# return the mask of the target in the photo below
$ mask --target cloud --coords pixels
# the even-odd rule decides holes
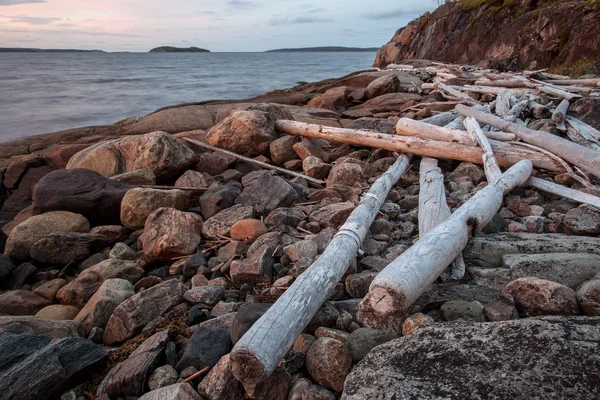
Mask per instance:
[[[227,3],[230,7],[234,7],[240,9],[244,9],[257,8],[258,4],[254,3],[253,1],[241,0],[231,0],[227,1]]]
[[[10,18],[10,22],[17,23],[23,23],[31,25],[46,25],[59,20],[60,22],[61,18],[53,17],[33,17],[25,15],[18,15]]]
[[[298,17],[291,18],[287,17],[274,17],[269,20],[269,24],[273,26],[283,25],[302,24],[322,23],[327,22],[333,22],[333,19],[329,18],[314,17],[308,16],[302,16]]]
[[[7,6],[23,4],[32,3],[44,3],[47,1],[45,0],[0,0],[0,6]]]
[[[368,19],[376,20],[395,19],[417,15],[429,11],[431,11],[434,7],[427,5],[415,6],[417,7],[411,8],[403,7],[398,9],[380,12],[376,12],[365,14],[364,17]]]

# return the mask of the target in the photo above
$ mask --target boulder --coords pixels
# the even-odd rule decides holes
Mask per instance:
[[[209,185],[206,178],[202,173],[193,170],[189,170],[179,177],[175,183],[175,188],[207,188]]]
[[[290,374],[286,371],[280,368],[278,368],[265,380],[256,385],[252,390],[250,395],[253,400],[288,400],[288,394],[292,380]]]
[[[0,294],[0,314],[11,315],[34,315],[43,308],[51,304],[47,299],[27,290],[13,290]]]
[[[39,318],[54,320],[73,320],[80,310],[77,307],[65,305],[50,305],[43,308],[34,315]]]
[[[114,311],[109,319],[104,332],[103,340],[106,345],[122,342],[140,332],[144,326],[180,303],[183,299],[185,291],[185,286],[179,281],[175,279],[171,279],[156,285],[148,289],[142,291],[122,302]]]
[[[585,315],[594,316],[600,316],[600,277],[596,277],[596,278],[582,284],[577,290],[576,294],[579,305],[582,311]]]
[[[60,278],[56,279],[53,279],[49,281],[43,283],[33,289],[34,293],[47,299],[51,302],[55,301],[58,290],[67,284],[67,280]]]
[[[185,292],[184,297],[185,300],[193,304],[200,304],[208,307],[212,307],[225,298],[226,291],[224,287],[218,286],[208,285],[206,286],[197,286]]]
[[[352,366],[352,358],[350,352],[344,343],[331,338],[322,337],[317,339],[308,350],[306,358],[306,366],[309,373],[316,382],[324,386],[337,392],[341,392],[344,387],[344,381]]]
[[[286,225],[290,226],[295,227],[302,221],[307,217],[300,211],[294,208],[277,208],[270,213],[265,220],[265,224],[269,226],[277,226]]]
[[[252,206],[236,205],[219,212],[204,222],[202,229],[202,235],[208,239],[217,239],[221,236],[225,236],[229,234],[231,228],[237,221],[245,219],[251,219],[254,215]]]
[[[332,168],[327,181],[327,187],[330,187],[334,185],[344,185],[352,187],[356,183],[365,180],[363,170],[360,165],[353,163],[339,163]]]
[[[179,375],[176,370],[172,366],[167,364],[160,367],[154,370],[150,376],[148,380],[148,386],[152,391],[160,388],[175,384],[177,382]],[[170,344],[174,346],[174,342],[169,342],[165,351],[166,354]]]
[[[145,257],[148,262],[163,261],[169,261],[173,258],[193,254],[196,250],[201,240],[201,234],[203,226],[201,217],[197,214],[179,211],[173,208],[160,208],[150,214],[146,220],[144,231],[142,238],[142,245]]]
[[[10,258],[3,254],[0,254],[0,281],[7,277],[17,268]]]
[[[258,173],[257,177],[245,185],[244,189],[241,194],[236,200],[236,204],[251,206],[258,216],[266,216],[271,212],[277,208],[290,206],[297,200],[298,195],[295,189],[283,179],[274,175],[269,171],[262,171]]]
[[[283,166],[287,162],[298,158],[293,146],[300,140],[296,137],[288,135],[285,135],[275,140],[269,145],[270,153],[270,157],[273,162],[278,165]]]
[[[147,188],[135,188],[128,191],[123,198],[121,205],[120,217],[123,225],[133,231],[143,228],[147,218],[150,214],[159,208],[163,207],[172,208],[182,211],[187,209],[188,203],[186,194],[180,190],[163,190]]]
[[[553,282],[541,279],[530,277],[517,279],[508,284],[501,293],[510,295],[514,298],[517,309],[521,312],[528,315],[575,315],[579,313],[575,292],[571,289],[563,285]]]
[[[75,320],[81,322],[83,328],[87,334],[95,327],[104,329],[111,315],[118,305],[135,294],[133,283],[124,279],[107,279],[92,296],[87,303],[75,317]]]
[[[18,334],[26,334],[46,336],[51,338],[80,337],[84,337],[84,332],[79,322],[67,320],[55,320],[45,319],[33,316],[0,316],[0,333],[8,332]]]
[[[309,216],[309,221],[318,223],[323,228],[329,228],[329,227],[337,229],[343,224],[355,208],[351,203],[334,203],[321,208],[313,212]]]
[[[347,346],[351,355],[353,363],[356,363],[363,359],[372,349],[384,343],[386,343],[396,338],[396,335],[375,329],[369,328],[358,328],[349,335],[347,341]]]
[[[168,386],[162,387],[159,389],[153,390],[145,394],[137,400],[203,400],[201,396],[195,391],[189,383],[178,383]]]
[[[565,230],[570,233],[580,235],[596,234],[600,233],[600,211],[598,208],[585,204],[582,205],[567,212],[564,222]]]
[[[39,240],[52,233],[61,231],[66,232],[89,232],[90,225],[87,219],[81,215],[64,211],[55,211],[31,217],[14,228],[8,237],[5,248],[5,255],[14,260],[23,261],[29,258],[31,247]]]
[[[237,222],[231,227],[230,231],[230,235],[232,239],[239,241],[243,241],[247,243],[252,243],[259,237],[267,232],[267,228],[262,221],[255,219],[245,219]]]
[[[428,315],[421,313],[417,313],[412,315],[405,319],[402,326],[402,335],[406,336],[410,334],[415,331],[419,327],[431,324],[435,322],[433,318]]]
[[[134,187],[130,185],[109,179],[93,171],[86,169],[55,170],[40,180],[33,192],[33,214],[40,214],[52,211],[68,211],[81,214],[87,218],[93,225],[120,224],[120,207],[121,201],[127,191]]]
[[[231,341],[235,344],[270,307],[273,304],[261,303],[249,303],[251,304],[246,304],[239,308],[234,318],[230,328],[230,333]]]
[[[72,305],[81,308],[85,305],[106,280],[115,278],[124,279],[132,283],[136,282],[143,276],[144,271],[137,262],[124,260],[108,259],[97,264],[83,271],[73,280],[59,290],[56,297],[61,304]]]
[[[305,175],[318,179],[322,179],[326,177],[329,173],[331,169],[331,165],[324,162],[321,159],[311,156],[304,158],[302,165],[303,170]]]
[[[92,254],[105,248],[113,242],[112,238],[100,234],[65,232],[55,232],[45,236],[34,243],[30,249],[30,256],[35,260],[47,264],[55,264],[64,265],[81,262],[87,258]]]
[[[196,170],[203,173],[207,173],[212,176],[215,176],[223,173],[227,170],[233,165],[236,160],[234,156],[227,154],[219,152],[205,152],[200,155],[199,160],[196,166]]]
[[[407,336],[379,346],[373,350],[354,368],[345,381],[343,398],[349,400],[360,400],[389,398],[450,399],[469,399],[484,398],[492,400],[523,398],[563,399],[567,398],[594,399],[600,386],[594,374],[585,374],[580,371],[594,371],[600,369],[600,360],[597,355],[597,339],[600,334],[600,324],[598,319],[582,317],[547,317],[523,320],[476,324],[455,322],[424,326]]]
[[[484,322],[484,307],[480,302],[476,301],[471,302],[462,300],[452,300],[444,303],[440,308],[441,314],[446,321],[452,321],[461,319],[464,320],[476,322]]]
[[[401,86],[399,78],[393,74],[389,74],[380,77],[372,81],[366,88],[366,95],[368,99],[371,99],[385,94],[398,92]]]
[[[201,328],[196,331],[187,342],[183,355],[177,364],[176,369],[181,371],[188,367],[192,366],[199,370],[207,366],[214,367],[222,357],[231,351],[231,343],[228,330],[221,328]]]
[[[147,134],[100,142],[87,148],[74,155],[67,165],[66,169],[83,168],[95,171],[106,177],[112,176],[141,169],[145,169],[154,173],[158,181],[164,181],[172,178],[193,166],[195,159],[193,151],[188,148],[183,141],[172,136],[165,132],[153,132]]]
[[[244,388],[240,382],[234,377],[231,371],[230,359],[230,355],[228,354],[221,358],[214,368],[210,370],[206,376],[198,386],[198,392],[208,400],[238,400],[243,398],[245,393]]]
[[[207,190],[200,198],[200,205],[204,219],[207,220],[221,211],[226,209],[234,205],[237,198],[241,193],[241,189],[238,184],[228,184],[224,185],[220,185]]]
[[[111,177],[111,179],[124,183],[132,185],[156,185],[156,177],[153,172],[145,169],[139,169],[130,172],[126,172],[122,174],[116,175]]]
[[[37,272],[38,270],[33,264],[29,263],[23,263],[17,267],[6,281],[4,286],[9,289],[13,290],[20,289],[28,279],[31,276]]]
[[[242,261],[234,260],[231,264],[230,271],[231,279],[235,284],[256,283],[271,283],[272,281],[274,260],[272,255],[272,251],[268,245],[264,245],[255,251],[246,259]]]

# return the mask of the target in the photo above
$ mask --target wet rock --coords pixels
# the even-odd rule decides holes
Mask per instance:
[[[324,162],[320,159],[312,156],[309,156],[303,160],[302,167],[305,175],[318,179],[322,179],[326,177],[329,173],[331,169],[331,165]]]
[[[50,305],[43,308],[35,314],[36,317],[41,318],[53,320],[73,320],[80,310],[76,307],[64,305]]]
[[[363,359],[373,348],[396,338],[397,336],[380,330],[369,328],[359,328],[354,331],[348,336],[347,345],[353,362],[356,363]]]
[[[225,185],[221,185],[210,189],[203,194],[200,198],[200,204],[203,216],[205,220],[209,219],[221,211],[226,209],[234,205],[237,198],[241,193],[241,189],[238,185],[229,184]]]
[[[600,280],[598,277],[582,284],[577,290],[576,294],[579,305],[582,311],[585,315],[594,316],[600,315]]]
[[[120,139],[103,141],[87,148],[74,155],[69,162],[66,168],[70,169],[83,168],[95,171],[106,177],[112,176],[141,169],[145,169],[153,172],[159,182],[167,180],[190,168],[195,162],[194,152],[188,148],[182,140],[176,138],[165,132],[153,132],[147,134],[127,137]]]
[[[400,81],[397,76],[392,74],[388,74],[380,77],[371,82],[366,88],[365,92],[368,99],[372,99],[385,94],[398,92],[401,86]]]
[[[112,241],[109,237],[102,235],[87,233],[61,232],[56,232],[48,234],[34,243],[30,249],[30,256],[35,260],[47,264],[51,264],[66,265],[72,263],[76,263],[84,260],[94,253],[110,245]]]
[[[443,304],[440,309],[443,316],[446,321],[453,321],[459,319],[476,322],[484,322],[484,308],[482,304],[476,301],[472,302],[461,300],[451,300],[453,301],[448,301]]]
[[[517,309],[521,312],[528,315],[575,315],[579,313],[575,292],[571,289],[563,285],[553,282],[541,279],[530,277],[517,279],[508,284],[502,293],[510,295],[514,298]]]
[[[261,171],[257,177],[245,186],[241,194],[236,200],[236,204],[251,206],[257,216],[266,216],[274,210],[280,207],[286,207],[291,206],[298,197],[296,190],[293,187],[280,177],[273,175],[268,171]]]
[[[52,211],[68,211],[83,215],[93,224],[120,224],[120,207],[121,201],[125,194],[133,186],[108,179],[93,171],[86,169],[57,170],[43,177],[36,186],[33,193],[33,214],[40,214]]]
[[[34,315],[43,308],[51,304],[47,299],[27,290],[14,290],[0,294],[0,314],[11,315]]]
[[[212,239],[217,239],[221,236],[225,236],[229,234],[231,228],[236,222],[240,220],[252,218],[254,214],[252,206],[236,205],[220,212],[205,221],[202,227],[202,234],[205,238]]]
[[[309,220],[312,222],[317,222],[323,228],[339,228],[344,223],[355,207],[349,203],[334,203],[316,210],[309,215]]]
[[[271,160],[276,164],[282,166],[287,162],[298,158],[298,157],[293,147],[295,143],[296,143],[300,140],[294,136],[286,135],[275,140],[271,143],[269,147]]]
[[[171,208],[159,208],[148,216],[145,224],[144,233],[142,237],[142,243],[145,259],[149,262],[153,262],[161,260],[167,261],[177,257],[193,254],[196,250],[201,240],[201,234],[203,226],[201,217],[193,213],[184,212]]]
[[[163,207],[172,208],[182,211],[187,210],[187,196],[182,190],[163,190],[147,188],[135,188],[128,191],[123,198],[121,204],[121,212],[120,216],[122,224],[129,229],[133,231],[143,228],[147,218],[150,214],[159,208]]]
[[[259,237],[267,232],[267,228],[260,220],[254,219],[245,219],[237,222],[231,227],[230,231],[230,235],[232,239],[239,241],[244,241],[247,243],[252,243]]]
[[[584,204],[567,212],[564,222],[565,230],[573,234],[577,235],[596,234],[600,233],[600,210],[590,205]]]
[[[164,365],[154,370],[150,376],[148,380],[148,386],[151,391],[153,391],[176,383],[179,375],[173,367],[169,365]]]
[[[147,393],[142,396],[137,400],[202,400],[202,398],[192,387],[189,383],[178,383],[168,386],[162,387]]]
[[[207,375],[198,386],[198,392],[208,400],[238,400],[244,397],[244,389],[242,385],[232,374],[230,364],[230,355],[224,355],[210,372]]]
[[[218,328],[203,328],[196,331],[189,340],[186,346],[182,357],[179,361],[176,368],[180,371],[192,365],[199,370],[207,366],[214,367],[221,358],[223,356],[231,351],[231,343],[228,329]]]
[[[239,340],[264,313],[269,309],[272,304],[260,303],[254,303],[250,304],[247,304],[239,308],[237,313],[234,318],[230,330],[230,337],[233,344],[236,344]]]
[[[197,286],[185,292],[184,296],[185,300],[193,304],[201,304],[206,306],[211,307],[218,303],[220,301],[224,299],[226,291],[223,287],[219,286]]]
[[[154,173],[148,170],[144,169],[139,169],[133,171],[127,172],[117,175],[111,177],[111,179],[124,183],[132,185],[156,185],[156,177]]]
[[[344,343],[330,338],[318,338],[311,346],[307,354],[306,361],[306,366],[309,373],[314,380],[318,383],[337,392],[341,392],[344,387],[344,381],[352,366],[352,358],[350,352]]]
[[[82,308],[106,280],[115,278],[124,279],[132,283],[136,282],[143,276],[144,271],[136,262],[120,260],[109,259],[87,269],[80,273],[76,279],[70,282],[59,290],[57,294],[57,300],[62,304],[71,305]]]
[[[108,321],[106,326],[103,340],[106,345],[122,342],[140,332],[144,326],[183,301],[183,296],[185,292],[185,286],[177,280],[168,280],[136,294],[123,302],[115,309]]]
[[[135,294],[134,285],[130,282],[123,279],[107,279],[92,296],[87,303],[75,317],[75,320],[81,322],[83,328],[87,334],[95,327],[104,328],[113,312],[118,305]]]
[[[346,379],[343,397],[348,400],[361,400],[381,398],[412,398],[443,399],[452,398],[469,399],[483,397],[495,400],[521,397],[552,399],[574,398],[591,399],[596,396],[598,384],[593,374],[580,374],[581,369],[596,370],[600,365],[595,349],[597,338],[600,332],[597,320],[583,317],[551,317],[546,318],[478,324],[466,323],[443,323],[420,328],[412,334],[377,347],[358,364]],[[543,335],[543,346],[539,341]]]
[[[168,339],[168,331],[161,331],[147,339],[125,360],[114,366],[107,374],[98,387],[96,394],[97,397],[107,393],[112,398],[131,396],[137,397],[143,395],[145,384],[151,373],[157,367]]]
[[[31,247],[39,240],[45,236],[58,231],[71,232],[89,232],[90,225],[87,219],[81,215],[63,211],[58,211],[34,216],[30,218],[18,225],[13,229],[8,237],[5,248],[5,255],[14,260],[23,261],[29,257]]]
[[[207,180],[203,174],[199,172],[192,170],[187,170],[182,176],[178,178],[174,185],[175,188],[205,188],[209,186]]]
[[[410,334],[414,332],[419,327],[431,324],[435,322],[433,318],[428,315],[421,313],[417,313],[412,315],[405,319],[402,326],[402,335],[405,336]]]

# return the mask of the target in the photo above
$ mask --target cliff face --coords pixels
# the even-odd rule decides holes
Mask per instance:
[[[425,59],[502,68],[540,68],[566,66],[581,61],[596,62],[600,60],[600,0],[459,0],[443,5],[432,13],[427,13],[397,31],[391,41],[378,50],[374,66],[381,67],[406,59]]]

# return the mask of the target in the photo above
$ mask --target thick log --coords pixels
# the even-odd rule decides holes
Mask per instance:
[[[589,86],[597,88],[600,84],[600,78],[591,78],[589,79],[571,79],[549,80],[544,82],[554,85],[562,85],[571,86],[571,85],[575,86],[579,85],[584,86]]]
[[[417,137],[409,137],[366,131],[329,127],[279,119],[276,123],[276,129],[280,132],[297,136],[323,139],[336,142],[384,149],[396,152],[411,153],[436,158],[443,158],[482,164],[483,150],[477,147],[463,145],[455,143],[430,140]],[[531,160],[535,167],[541,169],[564,172],[563,166],[556,160],[542,153],[508,143],[496,141],[490,141],[499,165],[503,167],[509,167],[523,160]]]
[[[420,183],[418,215],[419,229],[419,236],[424,235],[440,224],[448,219],[452,215],[447,203],[445,194],[444,177],[440,169],[437,165],[438,161],[433,158],[425,157],[421,159],[420,168]],[[466,269],[462,254],[459,254],[447,269],[442,273],[441,278],[443,282],[463,279]]]
[[[467,94],[460,91],[458,87],[450,86],[436,80],[435,84],[437,89],[455,98],[466,101],[470,104],[481,105],[481,103],[473,98]]]
[[[517,79],[497,80],[485,80],[481,79],[476,81],[474,85],[490,87],[509,88],[513,89],[526,88],[531,88],[533,85],[528,85],[522,81]]]
[[[371,283],[369,292],[359,305],[357,319],[366,326],[396,332],[401,331],[402,322],[406,315],[406,311],[411,305],[437,278],[465,247],[472,232],[484,227],[493,217],[502,205],[504,195],[527,180],[532,172],[532,164],[528,161],[522,161],[505,172],[499,179],[490,183],[452,214],[450,218],[419,239],[415,244],[386,267]]]
[[[231,366],[234,377],[246,385],[254,385],[266,379],[275,369],[280,361],[331,293],[346,271],[350,262],[356,255],[360,245],[364,239],[371,224],[392,187],[408,169],[410,156],[401,156],[373,185],[369,192],[363,197],[360,204],[352,213],[334,237],[322,255],[302,274],[237,343],[231,354]]]
[[[552,119],[557,125],[561,125],[564,126],[564,121],[565,123],[567,113],[570,106],[570,102],[567,100],[562,100],[561,102],[554,111],[552,115]],[[559,129],[561,129],[560,126]]]
[[[481,236],[474,236],[469,242],[463,253],[467,263],[489,268],[497,268],[503,266],[503,256],[509,254],[526,254],[563,253],[588,253],[600,255],[600,238],[580,236],[570,236],[563,234],[542,234],[520,233],[501,233]]]
[[[578,203],[591,205],[600,208],[600,197],[585,193],[578,190],[571,189],[558,184],[535,177],[531,177],[527,182],[527,185],[539,190],[559,196],[566,199],[572,200]]]
[[[464,131],[430,124],[423,121],[418,121],[407,118],[401,118],[396,125],[396,133],[405,136],[416,136],[428,139],[445,141],[473,146],[477,143]],[[502,132],[484,132],[485,135],[492,139],[502,141],[512,141],[516,138],[514,134]]]
[[[479,121],[496,127],[496,128],[516,134],[521,139],[527,143],[531,144],[546,150],[599,177],[600,177],[600,154],[593,150],[564,139],[546,132],[533,130],[517,124],[506,121],[498,117],[492,115],[479,112],[469,107],[457,105],[456,109],[461,115],[473,117]]]

